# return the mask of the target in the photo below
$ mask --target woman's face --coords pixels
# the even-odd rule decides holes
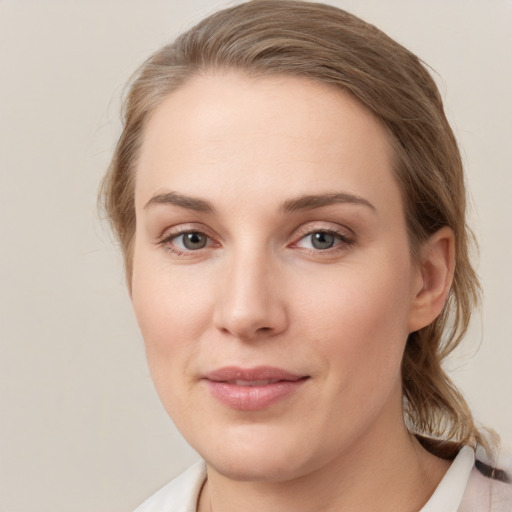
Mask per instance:
[[[218,73],[196,78],[164,100],[147,124],[137,167],[135,196],[137,217],[132,286],[133,305],[145,342],[150,369],[161,400],[183,435],[217,472],[239,479],[278,480],[293,478],[342,459],[349,452],[385,438],[402,425],[400,364],[408,332],[415,330],[414,299],[421,285],[421,274],[411,259],[400,193],[392,173],[392,154],[384,127],[350,96],[323,84],[292,77],[251,78],[235,73]]]

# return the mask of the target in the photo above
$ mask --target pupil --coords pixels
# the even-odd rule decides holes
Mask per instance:
[[[196,232],[190,232],[192,233],[187,233],[183,235],[183,243],[186,248],[191,250],[204,248],[206,244],[206,238],[203,234]]]
[[[312,245],[317,249],[328,249],[334,246],[335,239],[334,235],[327,233],[321,232],[312,234]]]

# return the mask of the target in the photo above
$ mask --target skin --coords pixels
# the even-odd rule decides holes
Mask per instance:
[[[400,192],[392,173],[393,157],[386,131],[368,111],[349,96],[326,85],[295,77],[250,78],[235,72],[198,76],[164,100],[148,121],[137,166],[135,193],[137,221],[132,278],[132,301],[145,344],[152,377],[163,404],[183,435],[207,462],[208,480],[198,504],[198,510],[234,511],[271,510],[279,512],[377,510],[418,511],[432,493],[447,468],[447,463],[427,453],[407,431],[402,416],[400,366],[408,334],[430,323],[439,314],[448,293],[453,267],[453,238],[449,229],[441,229],[423,249],[420,263],[411,258]],[[308,377],[305,383],[290,396],[260,411],[238,411],[218,402],[202,379],[208,371],[231,365],[245,367],[272,365]],[[201,249],[185,247],[182,231],[203,233],[207,244]],[[332,232],[333,247],[318,249],[310,233]],[[339,194],[336,201],[317,203],[298,198]]]

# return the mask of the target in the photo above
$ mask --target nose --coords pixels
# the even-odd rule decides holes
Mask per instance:
[[[278,278],[279,270],[276,264],[261,255],[239,256],[233,255],[231,261],[226,263],[225,272],[221,272],[220,278],[218,299],[216,303],[213,321],[217,329],[236,338],[247,341],[273,337],[285,331],[288,325],[288,315],[282,285],[282,280]]]

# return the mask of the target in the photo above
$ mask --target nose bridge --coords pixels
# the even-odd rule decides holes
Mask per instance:
[[[252,339],[266,334],[271,336],[280,333],[286,328],[287,318],[285,305],[280,294],[277,280],[278,266],[270,251],[261,247],[256,248],[247,244],[232,251],[226,261],[222,278],[221,293],[216,307],[215,322],[218,328],[241,339]]]

